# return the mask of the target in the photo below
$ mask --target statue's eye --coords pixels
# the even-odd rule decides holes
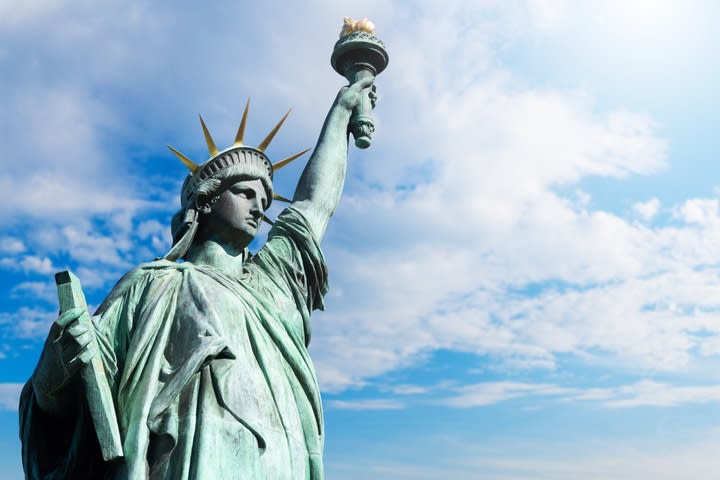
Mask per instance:
[[[255,197],[255,191],[252,189],[244,187],[240,187],[232,190],[233,194],[244,197],[250,199]]]

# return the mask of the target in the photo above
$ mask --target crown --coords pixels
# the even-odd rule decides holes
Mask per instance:
[[[270,144],[290,113],[291,109],[285,114],[267,135],[257,147],[244,145],[244,138],[250,102],[248,98],[234,142],[231,146],[220,152],[201,115],[200,121],[210,158],[201,164],[197,164],[181,152],[170,145],[168,147],[190,171],[190,175],[183,186],[182,197],[183,206],[191,201],[202,183],[211,178],[224,169],[235,167],[244,168],[267,176],[270,185],[265,187],[270,189],[274,173],[310,150],[309,148],[285,158],[272,164],[264,152]],[[289,199],[273,192],[270,198],[289,203]],[[273,224],[267,217],[262,217],[266,222]]]

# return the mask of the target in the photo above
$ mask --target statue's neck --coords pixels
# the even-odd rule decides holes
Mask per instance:
[[[244,249],[239,250],[230,246],[222,245],[212,240],[209,240],[192,246],[185,257],[187,261],[200,265],[206,265],[212,267],[233,278],[238,278],[242,275],[244,258]]]

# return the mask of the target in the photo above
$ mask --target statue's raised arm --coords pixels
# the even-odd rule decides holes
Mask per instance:
[[[374,24],[367,19],[355,20],[345,16],[343,27],[331,57],[331,64],[336,71],[348,79],[350,85],[341,89],[325,121],[316,148],[299,181],[294,198],[297,207],[303,211],[318,239],[323,236],[328,220],[336,208],[343,188],[346,167],[348,131],[352,131],[356,146],[367,149],[375,126],[371,113],[376,101],[374,77],[384,70],[388,63],[388,55],[382,42],[376,37]]]
[[[350,23],[333,50],[333,66],[349,79],[331,106],[314,151],[298,183],[291,205],[277,218],[264,246],[252,256],[248,251],[263,218],[273,199],[285,200],[273,190],[273,172],[305,152],[272,163],[265,151],[286,119],[286,114],[256,147],[245,143],[246,106],[232,145],[219,150],[204,121],[199,118],[210,156],[199,164],[170,146],[189,171],[180,191],[180,207],[171,222],[173,245],[161,259],[145,263],[127,272],[91,317],[85,307],[65,309],[81,302],[79,286],[60,296],[62,313],[53,324],[35,370],[22,391],[19,412],[23,467],[28,479],[66,478],[161,479],[232,479],[323,480],[322,456],[325,434],[319,387],[309,351],[312,311],[324,308],[323,297],[328,289],[328,272],[319,242],[340,199],[346,172],[349,130],[360,148],[368,147],[373,128],[371,113],[375,101],[374,78],[388,61],[369,34],[367,21]]]
[[[293,199],[294,206],[303,212],[318,240],[323,236],[329,219],[332,215],[340,199],[345,179],[348,148],[348,125],[353,111],[366,94],[374,101],[373,77],[369,76],[341,89],[327,116],[315,149],[300,178]]]

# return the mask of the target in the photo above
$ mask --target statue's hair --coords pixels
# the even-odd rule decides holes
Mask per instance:
[[[232,165],[220,171],[215,175],[199,184],[196,190],[198,200],[209,199],[221,193],[230,185],[239,181],[260,179],[268,197],[268,202],[272,201],[272,181],[265,170],[259,165],[253,164],[243,164],[239,165]]]

